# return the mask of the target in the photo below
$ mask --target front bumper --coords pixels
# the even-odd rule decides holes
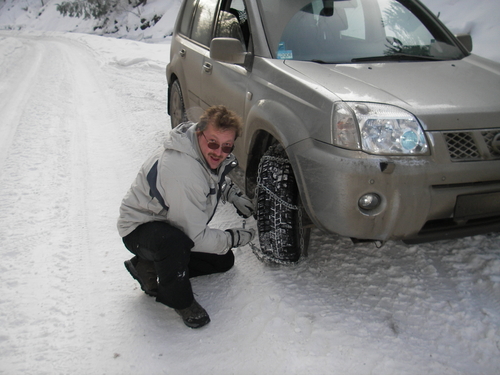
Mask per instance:
[[[310,139],[308,139],[288,147],[287,152],[295,172],[303,204],[313,223],[322,230],[357,239],[383,241],[400,239],[406,242],[422,242],[489,232],[500,231],[500,160],[453,163],[444,155],[409,157],[390,157],[370,155],[362,152],[346,150]],[[457,197],[470,196],[466,203],[470,206],[480,194],[489,194],[487,199],[492,199],[492,205],[485,210],[477,209],[468,216],[466,209],[457,210]],[[377,193],[382,199],[380,206],[370,211],[362,210],[358,205],[359,198],[366,193]],[[458,211],[461,217],[455,217]]]

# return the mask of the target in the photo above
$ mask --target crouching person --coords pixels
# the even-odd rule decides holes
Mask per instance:
[[[184,123],[173,129],[162,147],[144,163],[131,187],[122,201],[118,223],[118,230],[127,249],[135,255],[132,259],[125,261],[125,267],[138,282],[145,293],[156,297],[157,301],[175,309],[186,325],[192,328],[199,328],[210,322],[209,314],[194,299],[190,278],[229,270],[234,264],[233,248],[247,245],[255,235],[254,229],[234,228],[223,231],[208,226],[220,199],[233,203],[241,216],[248,217],[253,213],[253,203],[234,186],[226,175],[238,164],[232,152],[235,140],[241,133],[241,121],[237,115],[223,106],[215,106],[206,110],[198,123]]]

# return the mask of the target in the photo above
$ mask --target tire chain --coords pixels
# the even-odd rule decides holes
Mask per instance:
[[[302,211],[299,206],[288,203],[279,197],[266,186],[262,183],[261,178],[262,165],[265,160],[272,160],[282,165],[289,164],[289,160],[285,158],[276,156],[264,155],[259,164],[257,182],[255,190],[255,197],[258,198],[259,188],[264,190],[278,203],[292,210],[298,211],[299,232],[300,238],[299,246],[301,255],[304,254],[304,231],[302,223]],[[264,254],[260,248],[251,241],[249,244],[257,258],[264,262],[287,265],[297,264],[302,258],[302,255],[297,262],[280,260]]]

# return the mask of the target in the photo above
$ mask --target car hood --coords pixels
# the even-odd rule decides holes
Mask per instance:
[[[427,130],[455,130],[500,127],[500,64],[472,55],[462,60],[456,61],[365,63],[359,64],[320,64],[287,60],[286,65],[306,76],[327,89],[343,101],[359,101],[391,104],[405,109],[417,116]]]

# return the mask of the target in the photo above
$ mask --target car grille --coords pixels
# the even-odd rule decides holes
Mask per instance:
[[[453,162],[467,161],[486,160],[500,159],[500,129],[494,129],[492,130],[481,130],[465,132],[448,132],[444,134],[450,157]]]

